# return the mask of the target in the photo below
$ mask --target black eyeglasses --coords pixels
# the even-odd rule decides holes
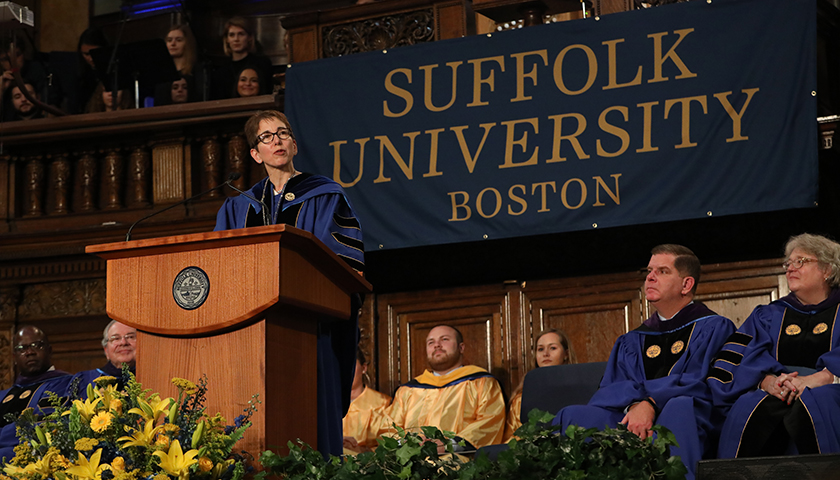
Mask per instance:
[[[15,354],[21,354],[30,349],[36,351],[40,351],[44,349],[45,345],[44,341],[38,341],[27,344],[20,344],[13,347]]]
[[[275,136],[280,140],[286,140],[293,137],[291,130],[283,128],[279,128],[276,132],[267,132],[260,134],[257,138],[257,142],[265,144],[271,144]]]

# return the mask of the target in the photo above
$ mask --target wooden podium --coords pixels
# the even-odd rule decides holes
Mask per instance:
[[[137,376],[147,389],[175,398],[177,391],[170,381],[174,376],[196,381],[205,373],[208,379],[207,414],[222,413],[230,425],[243,411],[254,393],[262,402],[245,437],[235,450],[246,450],[256,458],[265,448],[285,452],[287,441],[299,438],[315,448],[317,444],[316,332],[318,322],[349,320],[352,294],[370,292],[372,286],[310,233],[284,225],[261,227],[88,246],[85,251],[107,259],[107,312],[111,318],[138,329]],[[205,294],[204,302],[196,306]]]

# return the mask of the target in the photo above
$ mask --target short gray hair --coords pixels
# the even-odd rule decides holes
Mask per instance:
[[[834,288],[840,286],[840,244],[826,237],[807,233],[804,233],[799,235],[791,237],[788,241],[785,247],[785,257],[788,258],[794,249],[798,249],[815,256],[820,264],[829,268],[829,275],[826,280],[830,288]]]
[[[103,333],[102,346],[105,347],[108,345],[109,339],[109,334],[110,328],[118,321],[114,320],[111,320],[107,325],[104,330]]]

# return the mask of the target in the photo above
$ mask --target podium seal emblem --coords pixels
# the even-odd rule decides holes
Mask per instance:
[[[177,275],[173,283],[172,292],[173,297],[177,305],[183,309],[188,310],[192,310],[201,306],[206,300],[208,296],[210,285],[209,278],[203,270],[197,267],[192,266],[184,269]]]

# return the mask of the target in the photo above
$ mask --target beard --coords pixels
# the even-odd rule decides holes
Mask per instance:
[[[427,360],[430,367],[435,371],[446,371],[451,369],[461,362],[461,352],[457,350],[454,352],[437,356],[433,353],[431,356],[427,356]]]

